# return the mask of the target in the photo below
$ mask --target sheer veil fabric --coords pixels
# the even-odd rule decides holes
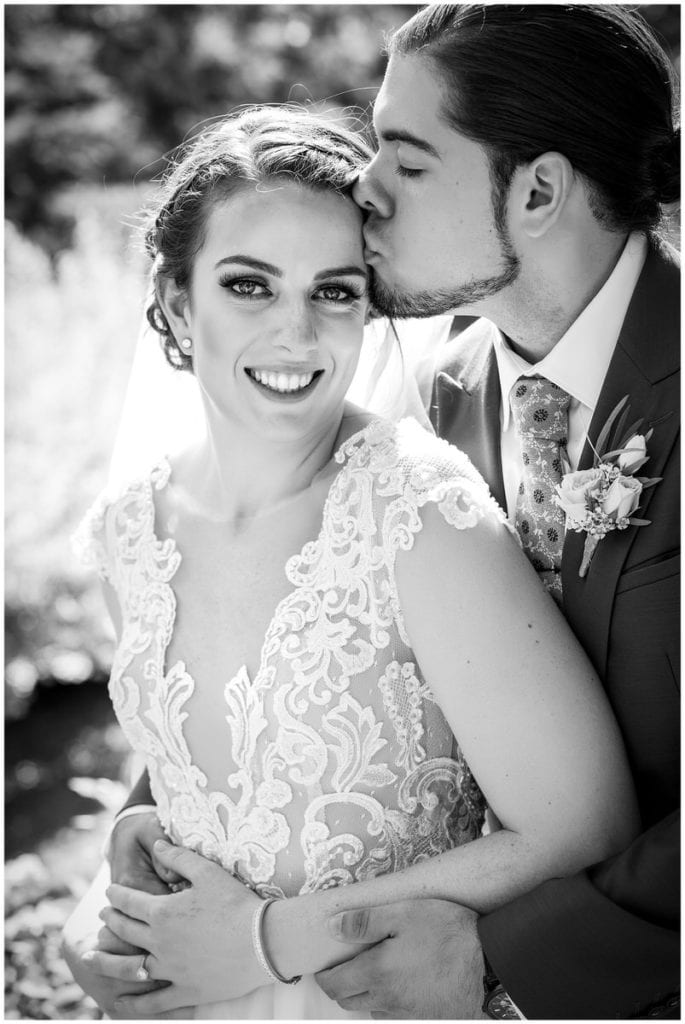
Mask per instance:
[[[165,456],[171,455],[190,440],[200,437],[204,430],[202,403],[197,382],[191,373],[175,370],[167,363],[157,335],[143,317],[109,471],[108,490],[114,490],[143,473]],[[371,321],[366,328],[359,366],[347,395],[352,404],[395,422],[405,416],[412,416],[427,430],[432,432],[428,414],[435,364],[449,332],[452,317],[443,316],[422,320],[407,320],[391,323],[384,318]]]

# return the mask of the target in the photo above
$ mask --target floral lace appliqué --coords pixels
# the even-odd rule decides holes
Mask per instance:
[[[146,757],[161,822],[173,840],[217,861],[263,894],[293,895],[391,872],[480,835],[485,803],[417,666],[403,626],[394,577],[396,551],[410,549],[421,526],[421,507],[432,501],[450,525],[466,530],[487,514],[505,520],[466,457],[407,420],[396,426],[377,420],[342,445],[335,456],[341,467],[328,493],[319,535],[288,561],[284,571],[293,589],[276,609],[265,636],[259,668],[252,680],[243,666],[216,691],[197,686],[181,661],[167,668],[165,658],[177,614],[172,582],[181,559],[173,540],[159,540],[155,533],[154,491],[165,486],[171,469],[166,461],[115,500],[96,505],[81,529],[81,547],[116,589],[122,606],[123,632],[109,685],[116,712],[131,744]],[[225,741],[220,750],[190,749],[185,729],[190,717],[206,706],[225,722]]]

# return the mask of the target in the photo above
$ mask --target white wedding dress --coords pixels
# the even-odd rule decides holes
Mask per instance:
[[[165,656],[175,627],[174,577],[183,557],[173,538],[156,535],[155,496],[167,485],[171,470],[167,460],[123,488],[118,496],[101,497],[83,522],[79,536],[85,556],[116,589],[122,610],[123,630],[109,685],[117,716],[131,745],[145,757],[161,822],[171,839],[223,865],[261,895],[290,896],[347,884],[400,869],[481,835],[485,811],[484,800],[414,659],[396,589],[394,567],[397,551],[410,549],[422,527],[421,508],[433,502],[448,523],[462,531],[484,516],[505,519],[467,457],[407,419],[395,424],[376,419],[344,443],[335,456],[340,466],[328,493],[319,534],[288,560],[284,570],[291,590],[275,610],[264,639],[259,670],[251,680],[244,666],[215,688],[196,686],[181,660],[167,665]],[[319,1019],[369,1016],[342,1011],[306,976],[298,986],[268,985],[240,999],[196,1008],[196,1019]],[[211,716],[212,739],[196,725]]]

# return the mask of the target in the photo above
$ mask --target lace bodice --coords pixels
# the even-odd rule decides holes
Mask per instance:
[[[503,517],[468,458],[407,419],[396,425],[376,420],[342,445],[335,457],[340,467],[327,495],[319,535],[288,560],[285,571],[291,590],[278,605],[265,635],[258,673],[251,680],[245,667],[213,688],[196,686],[181,660],[166,666],[165,657],[175,626],[174,578],[183,557],[173,541],[155,535],[155,494],[167,486],[171,468],[166,460],[114,498],[99,498],[78,531],[83,554],[116,589],[124,622],[109,688],[117,716],[131,745],[145,757],[161,823],[172,839],[216,861],[264,895],[294,895],[402,869],[416,861],[479,836],[484,818],[484,800],[413,655],[403,621],[394,572],[397,551],[410,549],[422,527],[421,508],[433,502],[447,522],[461,531],[485,516]],[[192,720],[208,710],[217,730],[212,741],[190,740]]]

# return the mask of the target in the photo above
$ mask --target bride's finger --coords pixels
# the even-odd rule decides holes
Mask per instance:
[[[144,1020],[165,1012],[183,1009],[188,1010],[199,1002],[199,997],[197,993],[192,993],[187,989],[172,984],[166,987],[153,992],[138,996],[124,996],[115,1001],[115,1008],[118,1014],[125,1014],[136,1019]],[[193,1013],[189,1011],[186,1015],[189,1019],[193,1017]]]
[[[129,917],[149,924],[154,907],[159,907],[159,901],[164,898],[160,896],[152,896],[147,893],[115,883],[111,883],[106,890],[105,894],[111,905]]]
[[[163,981],[169,980],[162,977],[158,972],[158,964],[155,958],[150,954],[140,954],[133,956],[112,954],[96,951],[89,951],[82,956],[81,961],[94,973],[125,982],[133,982],[142,983],[138,973],[143,964],[149,975],[149,979]]]
[[[123,940],[143,949],[149,948],[152,943],[152,934],[149,926],[133,919],[110,907],[106,907],[100,911],[99,916],[113,933]]]

